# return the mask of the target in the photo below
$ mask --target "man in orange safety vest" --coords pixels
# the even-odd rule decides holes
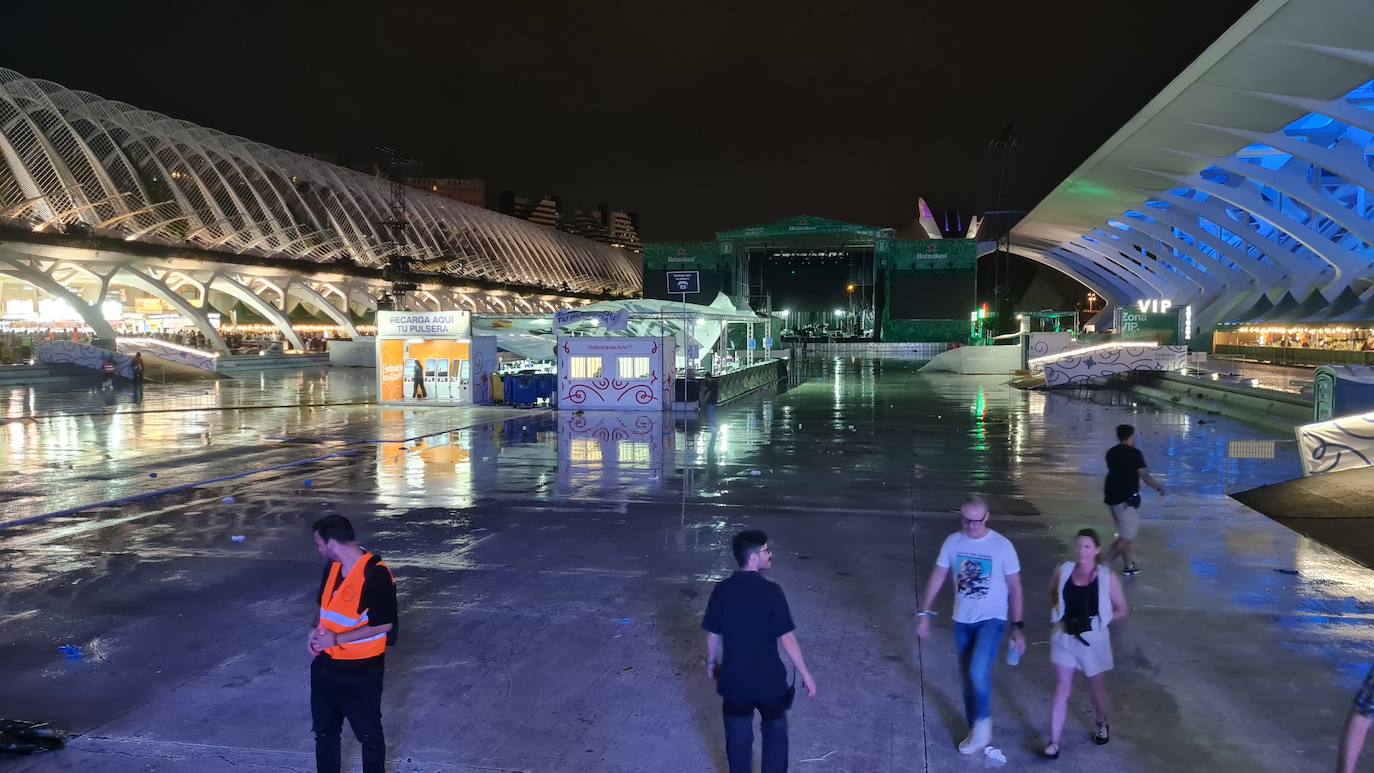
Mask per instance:
[[[345,717],[361,746],[364,773],[383,773],[385,766],[385,744],[381,715],[381,700],[386,646],[396,642],[398,631],[397,606],[394,578],[379,557],[358,546],[352,524],[341,515],[331,515],[320,519],[313,525],[314,539],[319,553],[328,560],[319,590],[319,615],[308,641],[309,652],[315,656],[311,666],[311,702],[312,724],[316,742],[316,762],[319,773],[338,773],[341,768],[341,730]]]

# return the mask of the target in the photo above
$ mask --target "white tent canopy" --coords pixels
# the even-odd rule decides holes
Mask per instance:
[[[628,312],[628,331],[607,332],[591,319],[578,320],[563,326],[560,332],[565,335],[599,335],[643,337],[662,336],[682,340],[684,323],[692,326],[692,340],[706,354],[718,343],[725,323],[767,323],[768,319],[748,309],[739,310],[723,292],[707,305],[652,299],[637,299],[600,302],[577,308],[578,312]],[[512,317],[475,316],[472,323],[474,335],[495,335],[499,348],[521,357],[536,360],[549,360],[553,358],[556,334],[553,315],[520,315]]]

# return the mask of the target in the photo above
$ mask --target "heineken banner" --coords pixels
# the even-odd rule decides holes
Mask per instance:
[[[716,233],[718,241],[760,241],[775,240],[783,238],[828,235],[870,240],[875,239],[885,232],[891,233],[891,229],[885,229],[812,216],[805,215],[785,218],[772,223]]]
[[[716,242],[690,242],[686,243],[653,243],[645,245],[644,262],[644,269],[658,271],[673,270],[690,270],[709,271],[724,268],[733,268],[734,260],[733,252],[728,250],[722,252],[721,246]]]
[[[936,240],[899,240],[894,243],[892,250],[880,255],[881,266],[897,270],[972,270],[976,268],[977,254],[976,241],[964,239],[940,239]]]

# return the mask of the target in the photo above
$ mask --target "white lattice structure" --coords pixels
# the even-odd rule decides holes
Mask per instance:
[[[37,232],[82,230],[135,242],[192,247],[212,252],[327,262],[346,258],[363,267],[381,267],[397,249],[379,223],[390,220],[387,182],[348,169],[0,68],[0,222],[17,223]],[[408,194],[409,226],[404,231],[405,251],[418,264],[453,276],[489,283],[604,296],[637,295],[642,287],[638,255],[417,190]]]

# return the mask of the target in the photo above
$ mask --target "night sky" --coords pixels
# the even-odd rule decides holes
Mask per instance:
[[[899,228],[911,220],[917,194],[938,208],[993,209],[996,175],[986,144],[1007,122],[1016,124],[1019,143],[1012,160],[1004,208],[1029,209],[1252,5],[1252,0],[1160,0],[1144,5],[1082,0],[1043,2],[717,2],[255,3],[201,4],[182,2],[24,3],[6,9],[7,23],[0,27],[0,66],[290,149],[365,160],[375,145],[388,145],[424,162],[427,175],[484,177],[493,202],[498,190],[560,194],[568,204],[606,204],[638,211],[646,241],[710,239],[714,231],[803,213]]]

